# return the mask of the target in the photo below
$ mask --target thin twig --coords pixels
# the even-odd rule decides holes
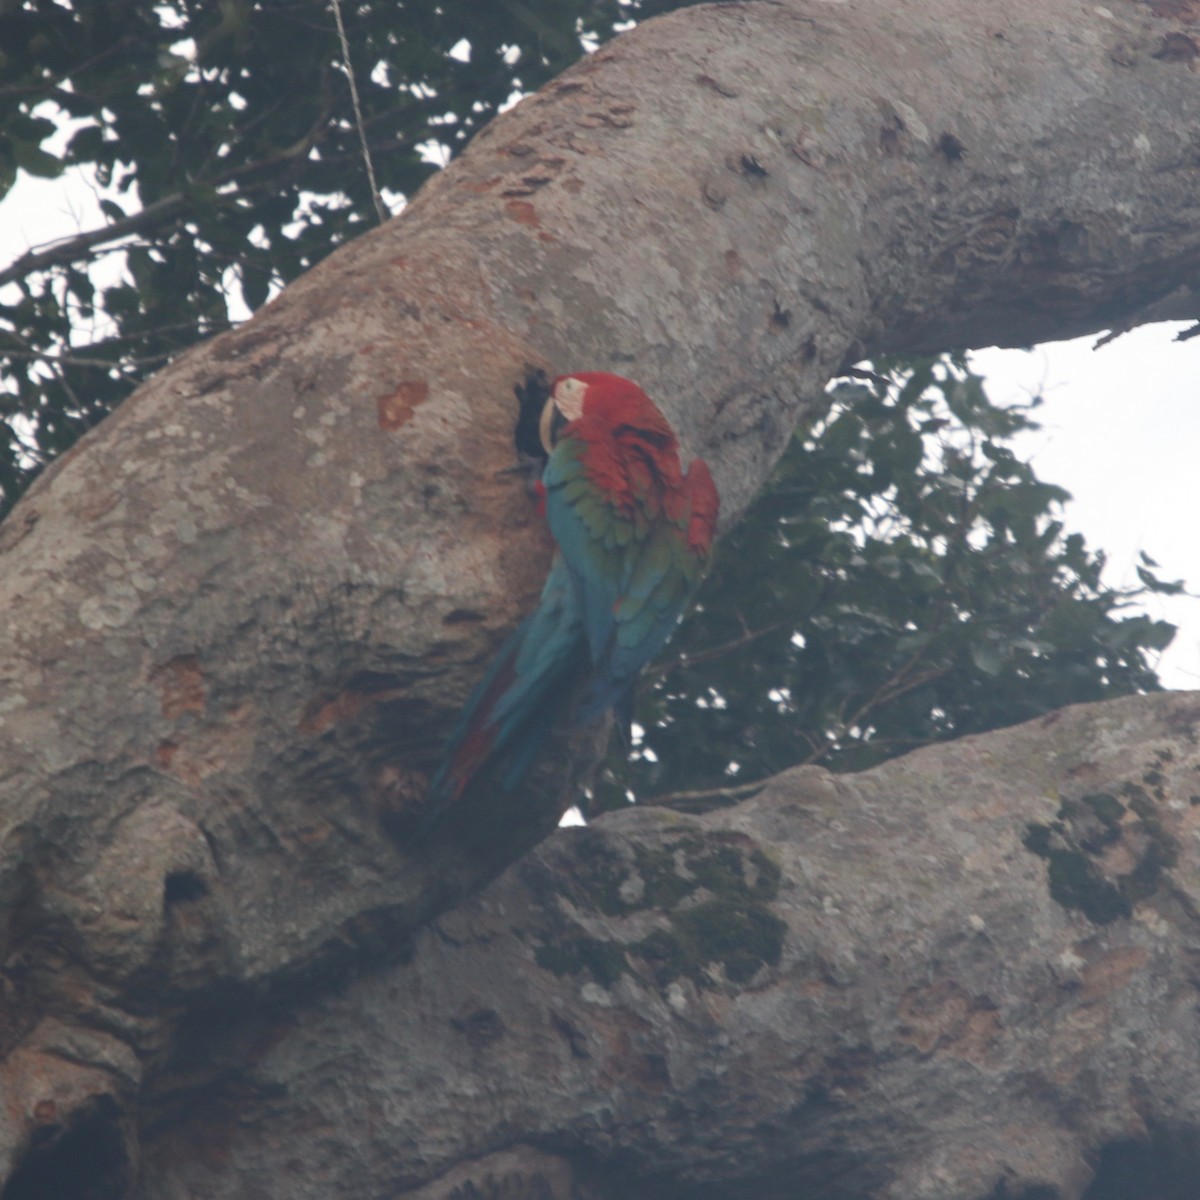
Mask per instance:
[[[69,375],[62,365],[54,362],[51,367],[61,386],[77,412],[82,413],[86,412],[86,408],[73,386]]]
[[[170,194],[134,213],[95,229],[49,242],[27,251],[0,271],[0,285],[21,280],[37,270],[74,263],[81,258],[90,258],[99,252],[98,248],[138,233],[145,233],[179,220],[186,215],[191,201],[186,194],[178,192]],[[248,183],[246,179],[272,170],[282,164],[304,158],[328,131],[322,129],[323,118],[302,138],[282,151],[267,158],[244,164],[209,178],[196,181],[196,187],[211,191],[231,182],[238,182],[238,190],[221,196],[222,202],[233,203],[257,191],[277,186],[274,175]],[[398,106],[364,123],[370,125],[403,110],[405,106]],[[333,155],[323,160],[328,164],[344,161],[350,155]],[[114,252],[122,247],[109,247],[104,253]],[[388,215],[385,207],[380,220],[386,220]]]
[[[637,807],[660,806],[687,812],[702,812],[749,798],[761,791],[771,782],[769,778],[723,788],[665,793],[645,799],[637,799]]]
[[[68,70],[39,81],[32,85],[16,85],[0,87],[0,97],[28,95],[41,95],[50,100],[64,98],[68,104],[78,103],[81,98],[89,100],[94,99],[78,86],[79,77],[104,59],[123,52],[132,46],[136,39],[131,35],[125,35],[108,47],[81,63],[75,64]],[[70,89],[61,85],[69,81]]]
[[[708,662],[738,650],[765,636],[775,633],[796,622],[790,621],[779,621],[757,630],[749,631],[740,637],[706,650],[692,653],[683,653],[653,672],[652,678],[658,679],[666,676],[676,669],[682,667],[689,667]]]
[[[343,22],[340,0],[332,0],[332,4],[344,63],[349,81],[352,104],[373,201],[380,224],[385,223],[389,216],[378,187],[365,131],[355,73],[351,60],[349,46]]]
[[[0,272],[0,285],[19,280],[39,269],[62,262],[74,262],[82,253],[89,252],[93,246],[116,240],[140,231],[147,226],[173,219],[177,212],[185,206],[185,196],[177,193],[162,198],[132,215],[112,222],[102,227],[50,243],[46,249],[27,251]]]
[[[52,241],[26,252],[0,271],[0,285],[20,280],[40,269],[74,262],[81,257],[90,257],[96,247],[176,221],[186,214],[191,202],[186,194],[176,191],[125,217],[112,221],[101,227]],[[221,197],[227,204],[243,197],[253,190],[274,185],[272,177],[247,185],[242,179],[292,160],[306,156],[319,139],[319,126],[314,126],[304,138],[280,152],[265,159],[245,164],[199,182],[198,186],[211,190],[230,182],[239,182],[239,191]]]
[[[899,682],[924,654],[926,647],[921,650],[891,679],[895,681],[890,688],[885,680],[876,690],[850,717],[839,720],[838,729],[832,740],[814,749],[812,753],[800,761],[800,765],[816,765],[836,748],[841,738],[849,730],[862,723],[871,711],[947,674],[950,668],[932,668],[904,682]]]
[[[855,367],[849,367],[840,372],[837,377],[847,377],[865,380],[873,383],[889,391],[894,386],[894,382],[886,376],[866,369]]]
[[[40,361],[63,366],[96,368],[108,370],[119,370],[129,367],[158,365],[169,359],[170,355],[166,353],[145,357],[111,360],[30,350],[18,350],[0,347],[0,358]]]

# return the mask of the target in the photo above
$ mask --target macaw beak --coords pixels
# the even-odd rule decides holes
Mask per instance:
[[[551,396],[547,401],[543,409],[539,424],[539,434],[542,446],[547,456],[551,454],[557,442],[559,434],[568,421]]]

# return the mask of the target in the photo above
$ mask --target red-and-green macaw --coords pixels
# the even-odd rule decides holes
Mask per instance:
[[[629,692],[641,668],[661,650],[673,631],[710,562],[720,502],[709,471],[701,459],[682,471],[676,438],[664,416],[637,384],[607,372],[584,372],[556,378],[541,417],[540,437],[548,458],[538,490],[557,550],[537,609],[514,631],[471,697],[449,741],[443,763],[431,783],[429,815],[433,818],[457,801],[486,762],[492,765],[488,785],[505,792],[518,785],[556,717],[569,705],[577,725],[594,721]]]

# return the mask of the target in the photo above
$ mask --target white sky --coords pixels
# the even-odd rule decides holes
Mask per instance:
[[[1200,338],[1181,344],[1171,340],[1179,325],[1140,328],[1093,352],[1094,338],[1040,346],[1031,351],[986,350],[973,355],[976,368],[989,379],[989,395],[998,403],[1041,393],[1046,402],[1036,415],[1045,428],[1018,441],[1017,451],[1032,460],[1041,479],[1062,486],[1074,495],[1065,512],[1067,530],[1083,532],[1091,548],[1108,554],[1106,578],[1111,585],[1135,584],[1139,550],[1157,560],[1161,579],[1183,579],[1200,594],[1200,406],[1195,395],[1200,374]],[[48,181],[24,176],[0,205],[0,264],[6,264],[28,248],[99,225],[103,221],[91,186],[80,176]],[[1200,598],[1151,597],[1145,610],[1181,627],[1158,668],[1165,684],[1173,688],[1200,688]]]
[[[1035,416],[1044,428],[1017,441],[1017,452],[1031,460],[1039,477],[1073,493],[1065,511],[1066,529],[1083,533],[1092,549],[1103,549],[1109,557],[1104,578],[1112,586],[1136,585],[1140,550],[1158,562],[1158,578],[1184,581],[1200,595],[1200,417],[1200,338],[1182,343],[1172,340],[1185,325],[1144,326],[1094,351],[1095,337],[1042,345],[1031,351],[987,350],[972,355],[976,367],[988,380],[988,394],[997,403],[1041,393],[1046,402]],[[1158,667],[1165,686],[1178,689],[1200,688],[1200,597],[1149,597],[1145,610],[1180,627]]]

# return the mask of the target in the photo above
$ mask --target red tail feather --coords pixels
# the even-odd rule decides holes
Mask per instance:
[[[688,529],[689,548],[695,553],[706,556],[711,552],[719,513],[719,498],[707,464],[703,460],[697,459],[690,464],[684,483],[691,503],[691,516]]]
[[[507,662],[500,665],[472,712],[470,722],[444,768],[445,786],[444,803],[452,804],[457,801],[471,779],[492,753],[498,729],[490,720],[496,704],[512,684],[515,678],[514,664],[517,653],[513,649]]]

